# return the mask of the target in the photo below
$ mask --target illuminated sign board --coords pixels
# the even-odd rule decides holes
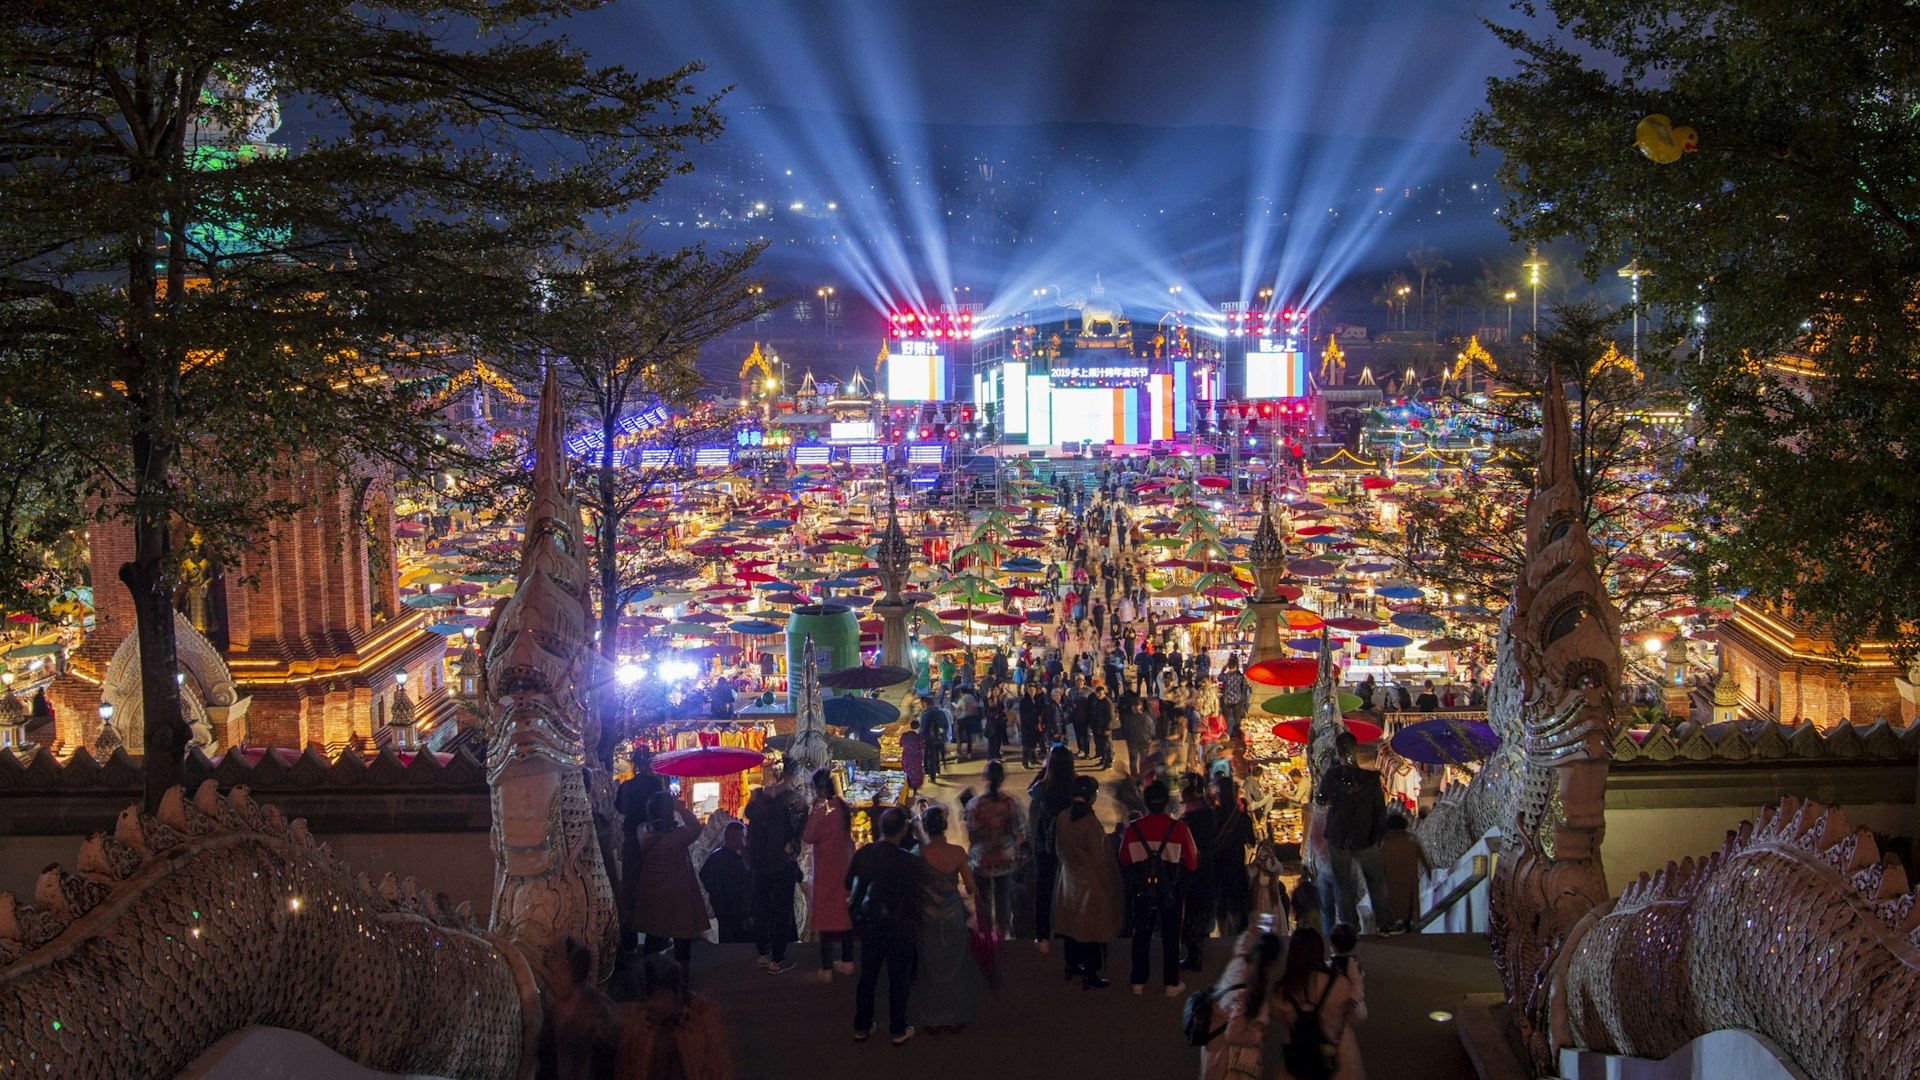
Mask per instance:
[[[669,466],[675,462],[675,451],[670,448],[644,448],[639,451],[639,465],[644,468],[657,468]]]
[[[1104,387],[1134,387],[1144,384],[1150,375],[1150,369],[1146,365],[1126,366],[1054,366],[1049,375],[1054,386],[1065,387],[1099,388]]]
[[[897,402],[945,401],[947,382],[947,360],[936,341],[906,340],[898,343],[886,361],[887,397]]]
[[[849,448],[849,462],[854,465],[880,465],[885,463],[888,449],[882,445],[874,445],[870,444],[853,446]]]
[[[1002,366],[1002,383],[1004,391],[1004,398],[1001,411],[1004,433],[1010,435],[1024,435],[1028,430],[1029,402],[1028,369],[1026,363],[1008,362]]]
[[[876,438],[876,426],[873,421],[836,421],[829,424],[829,437],[836,441],[871,441]]]
[[[1272,339],[1261,339],[1255,349],[1249,349],[1246,355],[1245,396],[1250,399],[1289,398],[1308,396],[1306,353],[1296,348],[1290,348]]]
[[[946,447],[935,444],[920,444],[907,447],[907,456],[909,464],[922,465],[938,465],[943,463]]]
[[[803,466],[824,466],[830,463],[831,448],[824,446],[810,445],[795,447],[793,451],[793,459],[796,465]]]
[[[694,456],[694,466],[699,467],[725,467],[732,463],[732,448],[722,446],[696,448]]]

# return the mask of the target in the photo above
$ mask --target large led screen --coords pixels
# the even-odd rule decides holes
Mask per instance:
[[[1308,393],[1305,355],[1302,351],[1277,348],[1273,342],[1262,340],[1260,351],[1249,350],[1246,356],[1245,396],[1250,399],[1306,397]]]
[[[1090,441],[1099,445],[1115,438],[1115,391],[1107,388],[1089,388],[1079,389],[1054,387],[1052,391],[1052,442]]]
[[[1003,383],[1005,391],[1002,405],[1003,431],[1010,436],[1027,434],[1029,427],[1028,369],[1026,363],[1008,362],[1003,365]]]
[[[898,402],[917,402],[945,400],[947,392],[946,358],[932,341],[902,341],[887,359],[887,395],[890,400]]]

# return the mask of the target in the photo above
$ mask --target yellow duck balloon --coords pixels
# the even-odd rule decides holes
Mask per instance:
[[[1698,134],[1690,127],[1675,127],[1665,114],[1650,114],[1639,121],[1636,127],[1634,145],[1649,159],[1660,164],[1671,164],[1679,160],[1683,155],[1698,150]]]

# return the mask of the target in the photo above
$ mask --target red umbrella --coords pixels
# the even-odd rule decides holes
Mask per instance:
[[[652,772],[661,775],[683,777],[706,777],[736,774],[763,765],[766,759],[762,752],[746,748],[713,746],[671,751],[656,755],[651,760]]]
[[[850,542],[859,539],[857,534],[841,531],[834,531],[820,534],[820,540],[834,542]]]
[[[990,612],[985,614],[975,616],[974,621],[991,626],[1008,626],[1023,625],[1026,621],[1022,615],[1004,612]]]
[[[1276,724],[1273,730],[1274,736],[1287,742],[1304,744],[1308,741],[1310,721],[1306,719],[1296,719]],[[1383,730],[1380,725],[1365,719],[1349,717],[1342,720],[1360,743],[1370,743],[1379,739]]]
[[[1231,486],[1231,482],[1225,477],[1209,475],[1199,477],[1198,482],[1200,486],[1211,489],[1223,489]]]
[[[752,584],[772,582],[778,579],[771,575],[758,571],[746,571],[736,575],[740,583]]]
[[[1017,585],[1005,588],[1001,590],[1004,596],[1017,599],[1033,598],[1043,595],[1040,591]]]
[[[1280,687],[1304,687],[1313,685],[1317,677],[1319,662],[1314,658],[1275,658],[1248,665],[1244,672],[1248,680],[1262,685]]]
[[[1382,490],[1393,487],[1396,483],[1395,479],[1373,476],[1362,478],[1362,487],[1367,490]]]
[[[741,593],[729,593],[706,597],[704,602],[716,604],[741,604],[751,602],[753,598],[751,594]]]
[[[1029,550],[1042,548],[1046,545],[1041,541],[1025,538],[1016,538],[1006,542],[1005,546],[1015,549],[1024,549]]]
[[[880,619],[861,620],[858,624],[859,630],[863,635],[870,634],[880,634],[884,629],[884,620]]]
[[[1681,606],[1659,611],[1659,617],[1668,618],[1680,618],[1698,615],[1708,610],[1698,606]]]
[[[1308,537],[1335,533],[1339,531],[1337,527],[1322,525],[1315,525],[1295,530],[1297,535]]]
[[[775,604],[790,605],[806,604],[812,602],[809,598],[799,592],[776,592],[765,598],[770,602]]]
[[[959,639],[950,635],[936,634],[919,639],[919,644],[926,648],[931,652],[957,651],[965,648],[965,643]]]
[[[1203,591],[1203,595],[1216,599],[1237,600],[1245,598],[1246,594],[1242,591],[1222,586],[1215,586]]]
[[[736,561],[736,566],[744,570],[750,570],[757,567],[772,565],[773,560],[761,559],[744,559]]]
[[[1193,625],[1204,621],[1198,616],[1187,614],[1184,614],[1158,621],[1160,626],[1180,626]]]
[[[1380,624],[1374,620],[1352,616],[1327,620],[1328,625],[1337,629],[1352,631],[1370,631],[1378,628]]]

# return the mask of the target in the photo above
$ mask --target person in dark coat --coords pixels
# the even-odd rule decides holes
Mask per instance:
[[[743,811],[748,823],[746,862],[752,874],[751,914],[760,963],[776,975],[791,969],[793,965],[787,958],[787,947],[797,936],[794,909],[794,891],[801,877],[797,862],[799,826],[803,810],[793,802],[785,786],[774,780],[756,790]]]
[[[1183,781],[1181,791],[1183,810],[1180,821],[1192,836],[1197,850],[1198,870],[1188,878],[1181,931],[1182,971],[1200,971],[1204,966],[1203,944],[1211,925],[1215,906],[1213,884],[1208,872],[1212,864],[1213,844],[1218,828],[1213,808],[1207,802],[1205,789],[1199,776],[1189,774]]]
[[[865,1041],[873,1029],[878,981],[883,972],[888,979],[890,1036],[894,1046],[902,1045],[912,1038],[915,1030],[906,1023],[908,998],[914,975],[914,956],[920,907],[917,886],[920,861],[901,846],[908,833],[907,813],[896,807],[885,810],[878,823],[881,838],[857,850],[845,876],[850,918],[862,942],[854,1019],[855,1040]]]
[[[1257,841],[1252,818],[1241,805],[1237,785],[1231,775],[1217,773],[1212,780],[1213,803],[1217,830],[1211,853],[1210,877],[1213,885],[1217,917],[1223,937],[1236,937],[1247,930],[1251,913],[1252,897],[1246,862],[1246,850]]]
[[[670,942],[676,959],[684,968],[690,965],[692,941],[705,935],[711,924],[689,850],[702,834],[702,827],[692,812],[663,790],[652,797],[648,824],[641,838],[641,859],[635,881],[632,924],[645,938],[645,952],[662,951]]]
[[[751,920],[751,873],[745,860],[746,830],[744,823],[736,821],[728,824],[723,834],[722,845],[711,852],[702,866],[699,877],[718,926],[718,937],[720,944],[752,941]]]
[[[1098,793],[1098,782],[1086,775],[1075,778],[1073,803],[1055,819],[1054,838],[1059,864],[1054,903],[1055,928],[1065,942],[1065,973],[1069,980],[1079,976],[1086,989],[1102,989],[1111,984],[1101,975],[1107,943],[1121,936],[1125,915],[1125,895],[1118,862],[1093,806]]]
[[[633,891],[640,863],[640,832],[648,819],[649,805],[652,796],[664,789],[664,781],[650,770],[651,752],[643,747],[633,749],[630,757],[634,770],[634,775],[620,785],[615,794],[615,807],[622,817],[623,822],[619,880],[615,883],[621,926],[620,949],[630,951],[637,943],[637,935],[630,920],[634,900]]]
[[[1023,767],[1032,768],[1039,764],[1039,750],[1042,742],[1045,719],[1045,703],[1042,698],[1037,684],[1028,684],[1018,702],[1018,713]]]
[[[1028,794],[1033,798],[1028,817],[1032,830],[1032,845],[1036,868],[1034,898],[1036,945],[1042,953],[1049,952],[1053,929],[1052,912],[1058,864],[1054,843],[1053,826],[1059,814],[1070,807],[1074,797],[1075,766],[1072,752],[1063,745],[1057,745],[1050,751],[1045,768],[1029,787]]]
[[[1097,767],[1104,770],[1113,766],[1113,752],[1111,735],[1115,720],[1114,703],[1107,686],[1098,685],[1083,706],[1086,728],[1092,735],[1094,753],[1099,759]]]

